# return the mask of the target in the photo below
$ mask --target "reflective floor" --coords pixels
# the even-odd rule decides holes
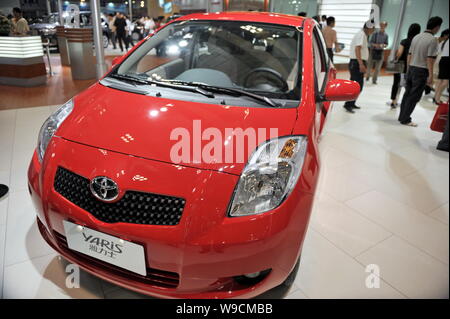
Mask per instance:
[[[377,86],[368,85],[358,103],[363,109],[352,115],[344,112],[340,103],[336,104],[321,144],[323,168],[316,203],[304,247],[300,270],[294,285],[289,290],[275,289],[260,297],[267,298],[449,298],[449,230],[448,225],[449,203],[449,155],[435,149],[441,135],[428,129],[436,108],[425,97],[414,112],[414,120],[419,124],[418,128],[400,126],[396,121],[397,111],[391,111],[386,104],[390,93],[391,77],[381,77]],[[47,106],[0,111],[0,183],[10,184],[11,193],[0,202],[0,297],[7,298],[147,298],[118,287],[85,273],[81,273],[80,288],[68,288],[66,270],[71,271],[70,265],[49,248],[38,234],[33,207],[27,191],[26,178],[27,165],[36,144],[36,137],[41,124],[55,107]],[[370,270],[379,270],[379,288],[376,276],[370,274]]]
[[[29,87],[24,87],[0,85],[0,110],[23,108],[45,105],[64,103],[73,96],[92,85],[96,79],[88,80],[73,80],[71,76],[71,70],[69,66],[61,66],[59,54],[52,54],[50,61],[51,61],[53,76],[47,76],[47,82],[45,86]],[[112,57],[106,57],[106,63],[110,66]],[[47,57],[45,58],[46,67],[49,72]]]

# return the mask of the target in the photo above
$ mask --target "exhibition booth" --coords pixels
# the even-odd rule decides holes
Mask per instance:
[[[40,36],[28,36],[26,37],[0,37],[0,84],[7,85],[22,86],[27,87],[45,85],[47,80],[47,74],[44,59],[44,53],[43,44]]]

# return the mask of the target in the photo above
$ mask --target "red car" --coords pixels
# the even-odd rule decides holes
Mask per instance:
[[[331,101],[355,100],[360,92],[356,82],[335,79],[336,71],[328,58],[319,26],[312,19],[269,13],[190,14],[174,21],[139,43],[131,52],[115,61],[113,68],[103,79],[65,104],[44,123],[28,172],[30,194],[38,212],[37,223],[44,239],[65,258],[100,278],[141,293],[163,298],[216,298],[253,297],[282,284],[291,285],[296,275],[320,169],[318,142]]]

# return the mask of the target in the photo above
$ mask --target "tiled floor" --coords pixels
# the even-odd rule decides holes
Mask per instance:
[[[414,113],[415,120],[421,125],[417,128],[399,126],[396,121],[397,111],[391,111],[385,104],[389,95],[391,77],[382,77],[378,86],[368,85],[359,102],[364,109],[353,115],[344,112],[340,104],[336,104],[321,144],[323,168],[315,206],[304,247],[300,271],[293,287],[288,291],[276,289],[260,297],[315,298],[449,298],[449,230],[448,225],[449,203],[449,154],[434,150],[441,135],[430,130],[429,125],[435,109],[425,98]],[[45,107],[0,111],[0,183],[11,184],[11,193],[0,202],[0,298],[141,298],[146,297],[107,283],[83,272],[81,276],[81,288],[67,288],[66,283],[70,265],[51,250],[39,236],[35,222],[35,215],[26,187],[26,170],[29,159],[36,144],[36,137],[41,124],[55,107]],[[367,288],[366,284],[369,274],[366,270],[366,265],[377,265],[381,279],[379,288]]]

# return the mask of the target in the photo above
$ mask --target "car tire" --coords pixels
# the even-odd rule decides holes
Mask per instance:
[[[135,42],[137,42],[141,40],[141,36],[140,33],[136,32],[133,32],[132,35],[132,40]]]
[[[293,285],[297,275],[299,269],[300,263],[300,256],[296,264],[291,272],[285,280],[280,286],[289,287]]]
[[[103,47],[106,49],[108,47],[109,43],[108,37],[107,36],[103,34],[102,41],[103,39]]]

